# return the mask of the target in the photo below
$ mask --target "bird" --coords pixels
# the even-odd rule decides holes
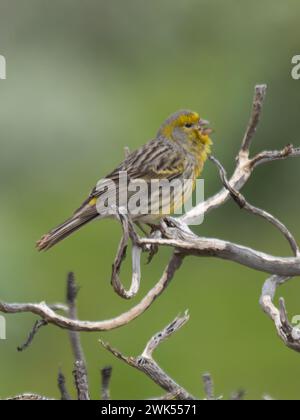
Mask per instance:
[[[111,182],[115,187],[114,192],[118,192],[118,198],[126,193],[127,201],[132,197],[132,191],[129,195],[129,182],[137,183],[141,179],[148,187],[155,180],[172,182],[177,181],[191,180],[191,185],[185,193],[179,188],[177,193],[175,186],[174,192],[170,195],[168,203],[162,201],[160,194],[144,194],[140,199],[150,207],[156,205],[159,211],[154,214],[141,211],[132,216],[133,221],[139,224],[146,224],[150,226],[160,221],[162,217],[174,213],[175,209],[182,206],[184,200],[189,199],[196,185],[196,180],[202,172],[205,163],[211,153],[212,142],[210,135],[213,131],[206,119],[202,119],[197,112],[188,110],[180,110],[169,116],[161,125],[155,138],[149,141],[144,145],[127,155],[121,164],[104,178],[100,180],[80,206],[68,219],[44,235],[36,244],[38,250],[48,250],[61,241],[72,234],[91,221],[111,217],[111,208],[108,212],[104,204],[109,199],[108,186]],[[127,182],[121,183],[120,174],[127,177]]]

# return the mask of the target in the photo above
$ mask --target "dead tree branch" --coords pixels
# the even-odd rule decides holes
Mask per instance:
[[[78,400],[90,400],[89,393],[89,388],[88,383],[87,374],[85,366],[83,362],[79,360],[75,362],[75,367],[73,373],[75,381],[75,383],[77,391]]]
[[[175,272],[179,269],[182,263],[183,257],[180,253],[175,252],[166,267],[161,278],[156,284],[138,304],[126,312],[112,319],[101,321],[89,321],[73,320],[67,317],[58,314],[53,310],[45,302],[37,303],[11,303],[11,304],[0,301],[0,312],[11,314],[28,312],[39,316],[50,324],[53,324],[59,327],[76,331],[106,331],[121,327],[127,324],[135,319],[147,310],[153,303],[156,299],[166,288],[174,276]]]
[[[222,165],[214,156],[210,156],[210,160],[215,163],[219,170],[220,176],[224,186],[229,192],[234,201],[237,203],[240,208],[245,210],[249,212],[266,220],[278,229],[282,233],[289,243],[295,256],[300,255],[299,247],[292,233],[288,230],[286,226],[271,214],[250,204],[240,192],[232,188],[227,178],[226,171]]]
[[[61,400],[72,400],[72,399],[66,387],[66,382],[65,377],[61,370],[59,370],[59,372],[57,380],[58,387],[61,395]]]
[[[284,299],[282,298],[279,299],[279,308],[276,307],[274,303],[275,293],[276,295],[277,288],[287,282],[290,279],[285,277],[271,276],[273,277],[268,278],[264,284],[260,301],[261,306],[264,311],[270,318],[273,321],[278,335],[285,345],[295,351],[300,352],[300,330],[296,327],[292,326],[289,321]]]
[[[110,400],[110,391],[109,389],[112,372],[112,368],[111,366],[107,366],[101,369],[101,382],[102,386],[101,391],[102,400]]]
[[[223,186],[219,192],[194,208],[178,219],[168,218],[162,221],[159,233],[145,238],[138,237],[129,218],[125,217],[119,209],[119,219],[123,228],[123,234],[113,266],[112,277],[112,284],[115,291],[121,297],[129,299],[136,295],[139,290],[141,277],[140,260],[142,250],[150,250],[150,258],[160,246],[168,246],[175,250],[160,279],[139,303],[127,311],[114,318],[101,321],[82,321],[78,319],[76,305],[77,288],[73,277],[69,275],[67,307],[61,304],[48,305],[44,302],[38,303],[8,303],[0,301],[0,312],[11,314],[27,312],[35,314],[41,318],[35,325],[22,349],[29,345],[37,332],[43,325],[50,324],[69,330],[75,359],[74,375],[79,399],[89,399],[87,372],[78,332],[83,331],[106,331],[126,325],[144,313],[166,288],[180,267],[185,256],[208,256],[232,261],[258,271],[265,272],[270,275],[264,285],[260,302],[263,309],[274,322],[278,335],[289,348],[300,352],[300,330],[293,328],[289,321],[285,307],[284,300],[280,299],[279,310],[274,304],[275,293],[279,285],[283,284],[293,277],[300,275],[300,252],[296,239],[284,224],[271,214],[250,204],[240,192],[255,170],[259,165],[293,157],[300,157],[300,148],[289,145],[278,151],[264,151],[250,158],[250,150],[260,119],[266,91],[266,85],[257,85],[255,91],[250,119],[236,159],[236,166],[232,176],[228,179],[225,169],[215,157],[210,158],[218,167]],[[211,211],[223,205],[231,196],[242,209],[261,217],[276,227],[287,240],[295,256],[289,257],[274,256],[242,245],[219,239],[199,237],[193,233],[189,227]],[[108,344],[101,342],[105,348],[129,365],[143,372],[170,395],[180,399],[194,399],[194,397],[181,387],[161,369],[152,357],[153,352],[161,342],[182,326],[189,319],[186,313],[152,338],[147,344],[142,355],[134,358],[124,356]],[[122,263],[124,261],[129,240],[133,243],[132,262],[132,280],[129,290],[125,289],[119,277]],[[214,399],[213,384],[210,377],[204,376],[206,399]],[[105,376],[103,372],[103,399],[109,399],[108,385],[110,376]],[[60,389],[66,400],[67,392],[64,388],[64,382],[61,377]],[[68,316],[59,315],[59,311],[67,312]]]
[[[146,374],[149,377],[169,394],[176,396],[177,399],[182,400],[191,400],[195,399],[191,394],[178,384],[169,376],[164,372],[153,358],[153,352],[160,344],[174,333],[176,332],[188,321],[189,317],[187,312],[182,316],[177,318],[161,331],[153,336],[146,345],[142,354],[137,357],[127,357],[117,350],[113,348],[107,343],[101,340],[100,341],[103,347],[110,351],[113,355],[127,364]]]
[[[129,218],[120,212],[118,212],[118,218],[122,225],[123,231],[123,236],[120,242],[117,254],[113,265],[112,272],[111,282],[114,289],[117,294],[121,297],[126,299],[130,299],[134,297],[138,293],[140,286],[141,275],[140,262],[141,257],[142,249],[140,245],[138,245],[138,238],[135,233],[134,228]],[[132,277],[130,289],[127,291],[122,284],[119,275],[122,263],[126,257],[126,253],[128,245],[129,239],[131,239],[133,244],[132,251]]]

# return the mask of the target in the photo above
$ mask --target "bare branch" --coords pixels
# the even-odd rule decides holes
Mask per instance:
[[[297,328],[293,328],[288,319],[285,303],[283,298],[279,300],[280,305],[279,309],[275,306],[273,302],[277,288],[281,285],[287,282],[289,278],[273,276],[266,280],[265,284],[264,284],[260,301],[261,306],[265,313],[271,318],[274,323],[277,333],[286,346],[300,353],[300,330]]]
[[[102,382],[101,380],[102,386],[101,394],[102,396],[102,400],[110,400],[110,392],[109,388],[112,372],[112,368],[111,366],[107,366],[102,369],[101,370],[101,376]]]
[[[175,395],[177,399],[184,400],[191,400],[195,399],[192,395],[179,385],[162,370],[152,357],[152,354],[154,350],[161,342],[180,329],[189,319],[187,312],[182,317],[178,317],[162,331],[153,336],[147,344],[142,354],[137,357],[129,357],[125,356],[120,352],[101,340],[100,341],[103,347],[110,351],[113,355],[127,364],[135,368],[149,376],[154,382],[170,394]]]
[[[247,129],[242,142],[241,153],[249,154],[251,143],[256,131],[260,119],[263,103],[266,95],[267,85],[258,85],[255,87],[255,91],[253,100],[252,111]]]
[[[60,391],[61,396],[61,400],[72,400],[71,396],[70,395],[67,390],[66,385],[65,377],[62,372],[63,371],[59,370],[58,379],[58,387]]]
[[[278,229],[282,233],[289,243],[295,256],[300,256],[300,251],[297,243],[295,239],[291,233],[284,224],[277,219],[272,215],[264,210],[255,207],[248,202],[242,194],[234,189],[230,184],[227,177],[226,171],[222,165],[214,156],[210,156],[210,160],[215,163],[219,170],[220,175],[222,182],[225,187],[229,192],[234,201],[239,205],[239,207],[245,210],[266,220]]]
[[[186,311],[182,317],[179,316],[175,318],[173,322],[172,322],[163,330],[154,335],[149,341],[146,346],[142,354],[142,357],[151,359],[154,351],[161,343],[162,342],[168,338],[175,332],[179,330],[184,324],[188,322],[189,318],[188,311]]]
[[[208,400],[215,400],[214,389],[213,381],[211,376],[209,373],[202,375],[203,380],[205,393],[207,401]]]
[[[300,147],[296,148],[290,145],[286,146],[282,151],[267,151],[260,153],[251,159],[249,157],[249,149],[255,133],[259,120],[260,114],[262,110],[263,101],[266,93],[266,85],[257,85],[255,88],[255,92],[250,121],[242,143],[242,146],[238,155],[236,168],[232,176],[229,181],[230,186],[234,189],[238,191],[242,189],[249,179],[254,169],[260,164],[285,159],[291,157],[300,157]],[[181,222],[190,225],[196,224],[198,220],[203,218],[207,213],[219,207],[227,201],[231,197],[228,189],[223,188],[222,190],[205,201],[200,203],[195,207],[179,218]]]
[[[246,184],[251,175],[253,167],[251,167],[251,162],[249,159],[249,149],[258,125],[264,99],[266,92],[266,85],[257,85],[255,88],[255,92],[252,107],[252,111],[247,129],[243,138],[242,145],[237,158],[237,166],[229,182],[233,189],[239,190]],[[210,211],[219,207],[229,199],[230,195],[229,191],[226,189],[222,189],[222,190],[207,200],[199,204],[184,215],[180,219],[184,224],[191,225],[197,223],[197,220],[201,219]]]
[[[254,169],[261,164],[294,157],[300,157],[300,147],[295,148],[288,144],[282,151],[266,151],[258,154],[250,160],[245,154],[240,154],[238,159],[236,168],[232,176],[229,181],[230,186],[237,191],[241,190],[247,182],[252,174]],[[221,206],[230,198],[230,194],[227,188],[224,188],[219,192],[205,201],[200,203],[178,219],[187,225],[191,225],[211,211]]]
[[[74,354],[76,358],[74,376],[79,400],[89,400],[87,371],[81,346],[78,331],[107,331],[127,324],[142,314],[166,288],[186,255],[209,256],[229,260],[272,275],[264,284],[261,299],[261,306],[273,321],[279,336],[288,347],[300,352],[300,330],[293,328],[289,321],[284,301],[280,299],[278,309],[273,302],[277,287],[300,273],[300,253],[296,240],[286,226],[272,215],[251,205],[240,192],[258,165],[287,158],[300,156],[300,149],[289,145],[280,151],[264,151],[251,158],[249,157],[251,144],[259,122],[266,91],[266,85],[257,85],[255,91],[251,116],[238,156],[235,171],[229,181],[224,167],[214,157],[210,158],[218,167],[223,184],[225,188],[178,219],[167,218],[161,222],[160,232],[149,238],[139,238],[134,229],[132,222],[120,212],[119,216],[123,229],[123,235],[113,267],[112,282],[115,291],[121,296],[128,299],[136,295],[140,285],[140,257],[143,250],[150,251],[150,258],[160,246],[172,246],[175,251],[160,280],[137,305],[126,312],[112,319],[96,322],[78,320],[76,305],[77,289],[73,275],[69,275],[67,299],[68,307],[62,304],[48,305],[44,302],[38,303],[10,303],[0,302],[0,312],[11,313],[30,312],[42,318],[35,325],[22,349],[29,345],[40,327],[49,323],[69,330]],[[207,213],[225,203],[231,196],[240,207],[263,218],[274,225],[287,239],[296,257],[277,257],[240,245],[218,239],[197,237],[188,227]],[[184,325],[188,318],[187,312],[183,317],[178,317],[165,329],[151,338],[141,355],[137,357],[126,357],[106,343],[101,341],[102,345],[120,359],[144,373],[165,390],[171,398],[186,399],[195,398],[179,385],[162,370],[152,357],[154,351],[161,342]],[[132,281],[129,290],[125,289],[119,277],[122,263],[125,257],[129,238],[133,243],[132,260]],[[102,389],[103,399],[109,399],[109,387],[110,371],[102,370]],[[215,399],[211,375],[204,375],[204,382],[207,399]],[[66,399],[70,398],[65,388],[65,381],[62,373],[59,381],[61,393]],[[32,394],[25,394],[16,399],[24,399],[26,395],[34,399],[45,398]],[[58,315],[58,311],[68,312],[69,317]]]
[[[82,361],[76,361],[75,363],[75,367],[73,372],[76,388],[77,390],[78,400],[90,400],[88,387],[88,383],[85,366]]]
[[[255,270],[272,274],[277,274],[283,276],[291,277],[300,275],[300,257],[277,257],[240,245],[219,239],[199,237],[195,236],[190,236],[185,239],[156,239],[141,238],[141,242],[145,244],[154,244],[162,246],[174,247],[184,255],[189,255],[211,257],[215,257],[235,262]],[[169,230],[168,235],[169,238],[175,233]]]
[[[120,242],[116,258],[113,265],[112,272],[111,282],[114,289],[117,294],[121,297],[127,299],[131,299],[138,293],[140,286],[141,273],[140,264],[141,255],[142,251],[141,247],[137,245],[138,239],[134,230],[134,228],[129,218],[120,212],[118,214],[123,230],[123,236]],[[126,252],[128,244],[129,238],[131,238],[133,243],[132,254],[132,277],[130,289],[127,291],[122,284],[119,275],[122,263],[126,257]]]
[[[67,288],[66,297],[67,303],[69,307],[69,318],[75,321],[79,318],[78,317],[76,304],[76,300],[79,289],[76,284],[75,279],[74,273],[70,272],[67,279]],[[83,366],[85,369],[87,374],[86,364],[84,354],[81,343],[79,333],[76,331],[71,331],[70,329],[69,333],[71,345],[75,361],[81,361]]]
[[[0,312],[12,314],[17,313],[29,312],[37,315],[49,323],[53,324],[62,328],[78,331],[106,331],[118,328],[129,323],[138,317],[148,309],[156,299],[166,288],[172,279],[176,271],[180,268],[184,256],[179,253],[175,252],[169,262],[157,284],[153,287],[141,301],[131,309],[116,317],[108,320],[100,321],[86,321],[74,320],[60,315],[53,311],[45,302],[37,303],[8,303],[0,301]]]
[[[68,305],[61,303],[56,303],[52,304],[49,304],[50,309],[52,309],[54,311],[59,311],[63,312],[67,314],[69,312],[69,308]]]
[[[54,400],[54,399],[43,396],[38,394],[25,393],[12,397],[5,399],[8,400],[32,400],[36,401],[41,400]]]
[[[250,164],[251,169],[253,169],[262,164],[263,164],[279,160],[283,160],[292,157],[299,157],[300,155],[300,147],[294,148],[292,144],[291,146],[290,144],[286,146],[280,151],[265,151],[258,154],[251,159]]]
[[[32,329],[29,334],[27,339],[25,343],[20,346],[17,347],[17,350],[20,352],[24,351],[25,349],[29,347],[29,346],[32,342],[35,336],[42,327],[47,325],[48,324],[47,321],[43,320],[39,320],[37,321],[36,321]]]

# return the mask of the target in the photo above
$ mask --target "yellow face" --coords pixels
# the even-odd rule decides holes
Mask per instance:
[[[184,110],[185,111],[180,111],[170,116],[162,126],[158,134],[170,139],[185,143],[190,143],[194,144],[198,143],[208,145],[212,143],[208,135],[213,131],[208,127],[209,122],[201,119],[198,113]]]

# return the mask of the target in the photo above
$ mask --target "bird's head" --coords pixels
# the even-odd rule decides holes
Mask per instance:
[[[186,110],[181,110],[171,115],[161,126],[158,132],[158,137],[162,137],[179,142],[187,147],[204,146],[208,148],[212,143],[212,142],[209,136],[212,132],[212,130],[209,126],[209,122],[201,118],[197,112]]]

